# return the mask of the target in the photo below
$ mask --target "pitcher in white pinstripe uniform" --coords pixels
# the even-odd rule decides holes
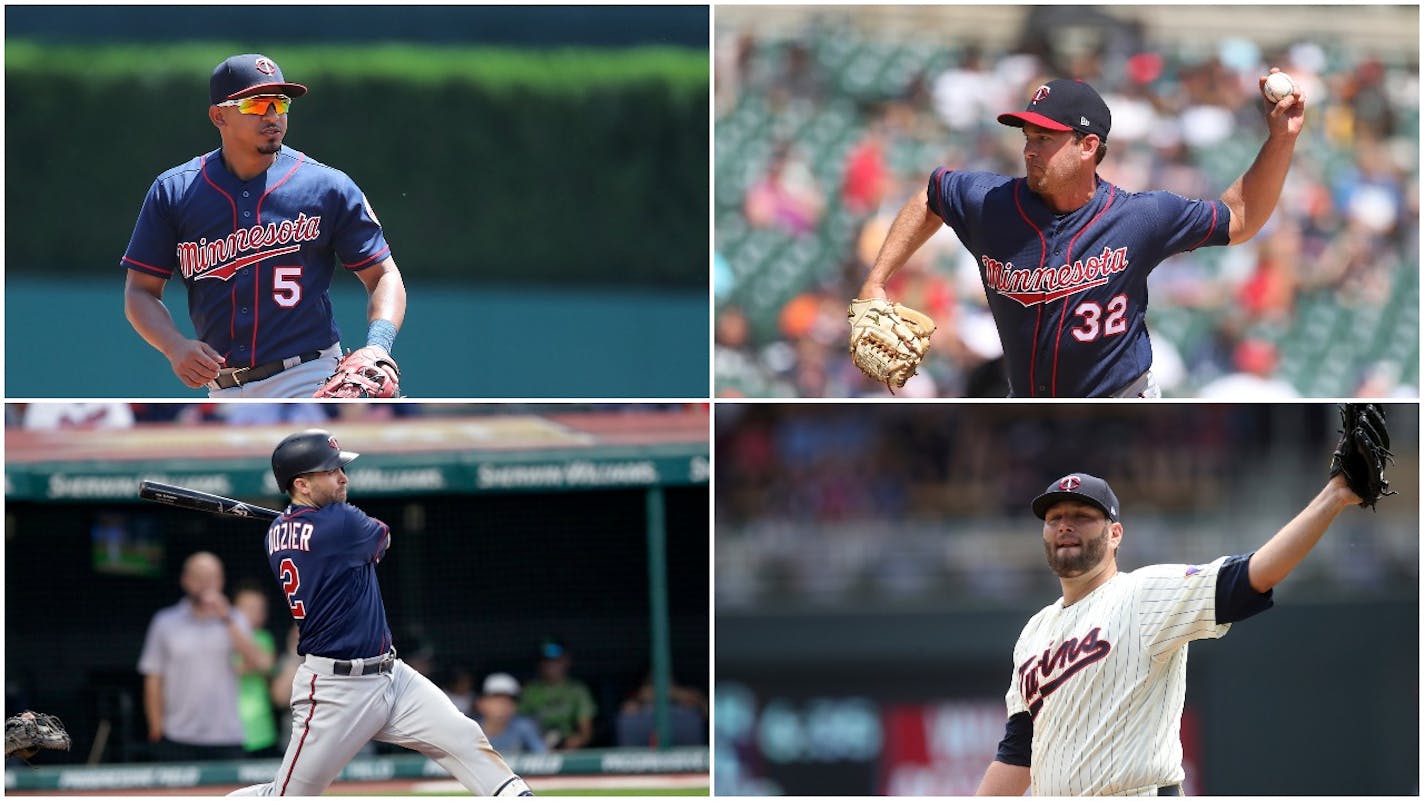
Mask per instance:
[[[1084,473],[1073,473],[1054,482],[1031,503],[1034,513],[1044,521],[1042,535],[1048,564],[1060,579],[1064,596],[1035,615],[1024,628],[1014,648],[1005,735],[979,787],[978,795],[1022,795],[1030,786],[1035,796],[1113,795],[1128,796],[1180,795],[1184,777],[1180,731],[1189,641],[1222,637],[1234,623],[1271,608],[1273,588],[1301,562],[1339,513],[1360,500],[1338,475],[1293,519],[1254,553],[1222,557],[1203,565],[1152,565],[1129,572],[1118,571],[1116,556],[1124,533],[1118,501],[1106,480]]]

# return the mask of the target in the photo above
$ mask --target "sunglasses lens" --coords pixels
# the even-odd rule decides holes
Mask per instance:
[[[256,97],[244,98],[239,102],[239,110],[242,114],[257,115],[266,115],[269,105],[275,106],[276,113],[281,114],[287,113],[291,101],[287,97],[257,96]]]

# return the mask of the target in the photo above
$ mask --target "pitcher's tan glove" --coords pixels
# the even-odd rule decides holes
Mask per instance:
[[[892,393],[915,374],[919,365],[929,351],[931,334],[937,329],[934,321],[926,314],[882,298],[854,299],[847,310],[851,329],[849,349],[854,364],[869,377],[886,385]]]

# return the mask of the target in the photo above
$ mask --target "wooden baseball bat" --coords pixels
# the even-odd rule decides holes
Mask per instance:
[[[269,521],[281,516],[279,511],[192,489],[143,479],[139,488],[139,497],[159,503],[218,515]]]

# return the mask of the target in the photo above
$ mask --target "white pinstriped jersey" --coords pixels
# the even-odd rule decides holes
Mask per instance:
[[[1206,565],[1154,565],[1117,575],[1071,606],[1064,607],[1062,598],[1035,615],[1025,626],[1014,649],[1014,672],[1007,698],[1008,715],[1028,712],[1034,717],[1030,774],[1033,795],[1156,795],[1156,787],[1183,782],[1180,724],[1184,700],[1188,644],[1191,640],[1222,637],[1231,625],[1216,623],[1216,584],[1225,556]]]

